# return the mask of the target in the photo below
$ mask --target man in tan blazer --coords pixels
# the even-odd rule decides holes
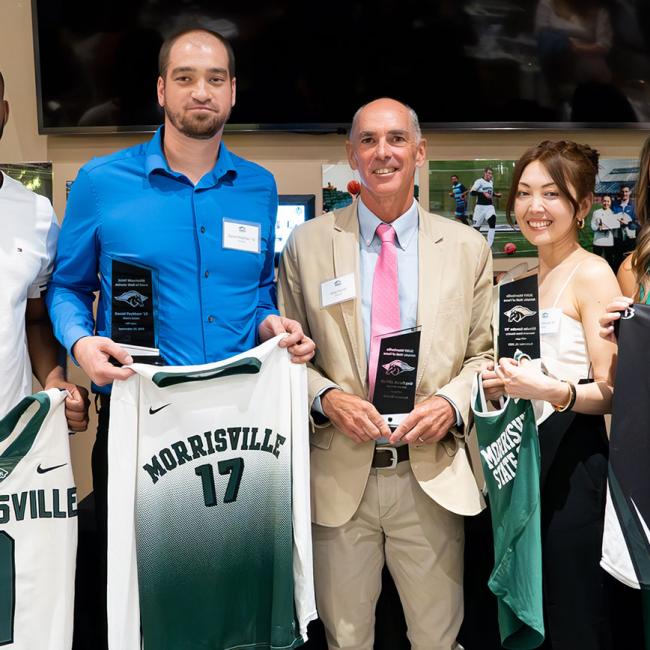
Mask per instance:
[[[347,145],[349,164],[360,173],[361,195],[351,206],[319,217],[297,228],[285,246],[279,274],[279,302],[282,313],[302,323],[306,334],[316,341],[317,351],[309,371],[309,396],[313,418],[311,441],[311,477],[315,573],[318,611],[325,625],[329,648],[373,649],[374,612],[381,585],[381,569],[386,561],[396,584],[405,613],[411,645],[414,650],[449,650],[456,647],[456,637],[462,618],[463,515],[477,514],[484,505],[469,463],[464,435],[468,428],[470,387],[473,375],[491,355],[492,275],[491,256],[484,239],[470,228],[424,211],[414,199],[414,172],[425,163],[426,151],[414,111],[392,99],[379,99],[363,107],[356,113]],[[381,245],[374,228],[390,223],[395,232],[401,327],[422,326],[415,408],[392,433],[368,398],[368,359],[373,278]],[[338,291],[331,292],[331,281],[338,281]]]

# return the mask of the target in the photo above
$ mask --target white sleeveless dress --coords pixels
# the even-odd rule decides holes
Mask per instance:
[[[555,332],[541,334],[540,348],[542,365],[546,368],[547,374],[576,384],[581,380],[590,377],[590,363],[584,330],[581,322],[561,312],[559,316],[559,329]],[[537,400],[534,404],[538,425],[549,417],[554,411],[553,406],[548,402]],[[566,288],[582,263],[578,263],[574,268],[561,288],[556,297],[550,310],[558,310],[557,306]],[[549,310],[540,308],[540,313]]]

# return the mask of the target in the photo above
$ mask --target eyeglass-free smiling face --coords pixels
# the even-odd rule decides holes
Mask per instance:
[[[423,164],[425,159],[425,140],[418,137],[413,126],[409,112],[406,106],[392,99],[379,99],[365,106],[359,115],[346,147],[350,166],[359,172],[362,187],[361,198],[369,208],[373,210],[373,204],[385,202],[392,199],[402,202],[402,196],[407,203],[409,195],[412,202],[415,169]]]
[[[529,242],[537,247],[561,242],[569,238],[576,240],[576,221],[585,218],[591,204],[590,198],[584,199],[579,207],[578,214],[574,215],[573,207],[567,197],[562,194],[543,164],[538,161],[533,161],[524,169],[517,188],[514,209],[516,220],[523,234]],[[569,184],[569,190],[574,193],[574,188]]]

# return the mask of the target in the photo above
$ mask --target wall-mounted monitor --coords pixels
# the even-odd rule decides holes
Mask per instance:
[[[275,242],[275,261],[277,266],[280,255],[289,236],[296,226],[315,216],[315,195],[311,194],[303,195],[279,195],[279,203],[276,223]]]
[[[567,128],[579,126],[632,126],[650,128],[650,2],[643,0],[409,0],[397,3],[385,0],[330,0],[319,5],[301,0],[116,0],[89,4],[81,0],[32,0],[39,107],[40,133],[78,133],[152,130],[163,120],[156,100],[157,52],[164,39],[182,28],[201,24],[230,38],[236,53],[237,99],[228,130],[345,131],[359,105],[379,96],[393,96],[415,107],[424,128]]]

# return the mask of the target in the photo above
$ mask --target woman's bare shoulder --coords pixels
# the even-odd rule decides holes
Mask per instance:
[[[638,285],[632,265],[633,254],[629,254],[620,265],[616,276],[623,295],[636,299],[638,295]]]

